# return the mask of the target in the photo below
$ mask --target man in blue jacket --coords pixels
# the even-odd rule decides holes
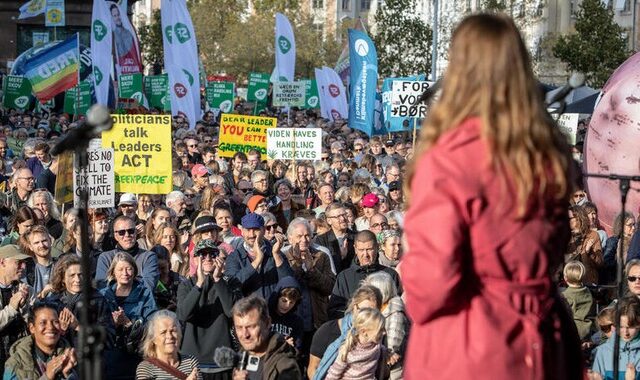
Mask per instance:
[[[244,216],[241,220],[242,239],[235,246],[236,250],[227,258],[225,276],[236,278],[242,285],[242,292],[245,297],[255,293],[267,300],[276,289],[279,281],[287,276],[294,276],[286,259],[284,259],[280,250],[283,244],[284,237],[280,234],[276,235],[276,242],[273,246],[264,239],[264,219],[256,213],[251,213]]]

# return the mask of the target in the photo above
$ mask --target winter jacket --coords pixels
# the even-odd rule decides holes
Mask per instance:
[[[276,288],[277,284],[282,278],[293,275],[285,257],[282,258],[283,262],[280,267],[276,267],[272,253],[272,245],[264,240],[261,247],[264,257],[261,265],[257,270],[251,265],[252,259],[249,257],[243,239],[236,247],[236,251],[226,259],[226,264],[225,275],[229,277],[235,277],[242,285],[242,295],[247,296],[255,293],[267,301],[271,294]]]
[[[123,305],[121,306],[124,311],[126,316],[132,321],[141,320],[144,324],[152,313],[156,311],[157,307],[152,292],[138,280],[134,280],[133,286],[129,294],[125,299]],[[112,281],[105,287],[99,290],[102,295],[103,295],[112,311],[116,311],[119,307],[116,296],[116,281]]]
[[[636,336],[632,341],[626,342],[621,339],[619,349],[619,377],[623,379],[628,363],[633,364],[636,369],[636,374],[635,379],[640,380],[640,336]],[[597,348],[592,370],[602,376],[603,380],[613,380],[613,364],[612,360],[613,356],[615,339],[611,338]]]
[[[18,341],[12,346],[10,351],[11,355],[5,364],[3,380],[46,380],[47,378],[44,372],[41,370],[34,357],[35,344],[33,336],[26,336]],[[72,347],[67,341],[61,338],[56,347],[52,356],[56,356],[62,354],[66,348]],[[64,379],[80,379],[75,369],[69,376]],[[62,372],[56,379],[63,379]],[[46,363],[39,363],[44,365]]]
[[[595,316],[595,305],[593,297],[589,289],[583,286],[579,288],[575,287],[569,287],[562,292],[563,295],[570,307],[580,338],[583,339],[587,338],[590,334],[593,326],[593,320]]]
[[[319,235],[314,239],[314,243],[326,248],[330,251],[337,274],[351,266],[355,256],[354,243],[354,234],[348,231],[346,232],[347,246],[347,254],[343,259],[341,255],[340,245],[336,236],[332,229],[324,234]]]
[[[123,250],[118,246],[116,249],[101,253],[97,262],[95,279],[100,287],[103,287],[106,280],[108,270],[116,253],[121,252],[126,252],[132,255],[138,267],[138,278],[142,280],[145,286],[152,291],[155,289],[159,275],[157,264],[157,257],[155,252],[151,251],[147,251],[138,247],[136,243],[135,247],[127,251]]]
[[[196,356],[201,364],[212,364],[215,349],[222,346],[231,347],[230,329],[232,316],[231,311],[234,303],[241,298],[240,285],[235,279],[224,278],[216,283],[208,275],[201,289],[196,286],[196,278],[192,277],[181,283],[178,288],[177,317],[184,326],[184,331],[181,349],[183,354]]]
[[[281,335],[272,333],[269,338],[269,343],[267,349],[267,353],[260,359],[264,361],[263,365],[262,380],[297,380],[302,379],[302,374],[296,360],[296,350],[286,342]]]
[[[349,268],[339,273],[336,280],[329,302],[328,315],[329,319],[338,319],[343,316],[348,302],[352,295],[357,290],[361,283],[368,275],[379,271],[383,271],[389,274],[393,279],[400,295],[402,290],[399,277],[395,270],[381,265],[376,262],[367,266],[361,266],[355,263]]]

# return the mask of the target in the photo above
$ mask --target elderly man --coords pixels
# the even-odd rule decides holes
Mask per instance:
[[[176,225],[180,225],[180,222],[187,216],[185,216],[187,208],[186,198],[185,194],[180,191],[173,191],[168,194],[167,195],[165,200],[166,206],[174,212],[176,217]]]
[[[264,300],[256,296],[251,296],[240,300],[233,306],[232,313],[235,332],[242,349],[248,354],[248,363],[244,369],[234,369],[233,380],[255,379],[276,380],[293,380],[302,379],[302,374],[296,360],[296,350],[286,342],[282,336],[271,331],[271,320],[269,316],[268,306]]]
[[[251,177],[251,181],[253,188],[252,195],[260,195],[268,199],[272,196],[272,192],[269,188],[269,184],[268,173],[262,170],[257,170],[252,173]],[[269,203],[269,201],[266,202]]]
[[[17,245],[7,245],[0,248],[0,343],[0,368],[4,369],[4,365],[9,356],[9,352],[11,345],[21,338],[27,335],[26,315],[28,311],[31,288],[18,280],[23,277],[26,266],[25,260],[30,259],[30,257],[22,253]]]
[[[256,213],[249,213],[241,219],[241,228],[243,240],[239,240],[236,244],[236,251],[227,258],[225,275],[236,278],[242,285],[242,293],[246,296],[254,293],[268,300],[278,283],[282,278],[292,275],[291,269],[280,251],[284,239],[282,235],[276,235],[276,242],[273,246],[264,239],[264,218]]]
[[[328,206],[325,211],[326,220],[331,228],[329,231],[316,237],[314,242],[319,245],[328,249],[331,255],[337,273],[351,266],[355,254],[354,249],[353,233],[348,230],[348,223],[346,211],[342,204],[334,202]]]
[[[0,193],[0,206],[3,210],[5,215],[15,215],[15,214],[19,208],[25,205],[29,197],[35,186],[35,179],[30,169],[26,168],[15,169],[12,180],[14,186],[13,189],[5,193]]]
[[[376,237],[371,231],[366,230],[358,233],[355,238],[355,250],[357,261],[354,265],[338,274],[330,299],[328,312],[330,319],[337,319],[343,317],[348,301],[364,279],[370,274],[380,271],[384,271],[390,274],[394,281],[400,294],[401,292],[401,287],[398,274],[395,270],[379,264],[378,259],[378,245]]]
[[[202,163],[202,157],[199,151],[198,146],[198,140],[193,137],[189,137],[184,140],[187,147],[187,151],[188,159],[190,164],[195,164]]]
[[[110,251],[104,252],[99,256],[96,269],[95,281],[104,282],[106,279],[108,270],[116,253],[121,252],[125,252],[131,255],[136,262],[141,279],[152,292],[155,288],[159,277],[156,254],[152,251],[146,251],[138,246],[136,228],[133,220],[125,216],[121,215],[114,220],[113,227],[113,234],[117,244],[115,249]]]
[[[383,231],[384,230],[389,229],[389,226],[388,221],[385,215],[378,213],[376,213],[371,217],[370,222],[370,231],[377,235]]]
[[[323,213],[324,213],[328,205],[329,205],[335,201],[335,194],[333,185],[328,183],[322,183],[317,190],[317,195],[321,202],[321,204],[313,210],[316,214],[318,216]]]

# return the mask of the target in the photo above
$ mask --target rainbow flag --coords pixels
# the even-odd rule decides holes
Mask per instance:
[[[25,75],[32,84],[32,89],[37,98],[43,103],[49,100],[58,94],[77,85],[79,81],[79,70],[80,66],[79,55],[79,47],[78,34],[68,39],[42,51],[36,55],[27,60],[25,64]]]

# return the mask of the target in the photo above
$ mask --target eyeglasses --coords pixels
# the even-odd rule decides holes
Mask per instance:
[[[205,144],[212,143],[213,140],[204,140],[204,142]]]
[[[193,148],[198,146],[195,144],[191,144],[193,145],[188,145],[188,147]]]
[[[255,180],[253,181],[254,183],[259,182],[267,182],[267,179],[266,178],[262,178],[262,179]]]
[[[586,197],[586,194],[584,193],[580,193],[578,194],[574,194],[573,197],[575,199],[581,199]]]
[[[114,231],[118,236],[122,237],[128,234],[129,235],[134,236],[136,231],[135,228],[131,228],[129,229],[125,229]]]
[[[345,213],[341,214],[340,214],[332,216],[327,216],[327,218],[342,218],[346,219],[347,218],[347,214],[343,214]]]
[[[324,161],[328,160],[330,158],[328,157],[321,157],[321,160]]]
[[[640,276],[628,276],[627,279],[629,282],[637,282],[635,281],[640,280]]]
[[[370,226],[373,228],[375,228],[382,227],[383,229],[385,228],[389,228],[389,227],[388,223],[376,223]]]
[[[278,225],[277,224],[273,224],[271,225],[267,225],[265,226],[265,230],[276,230],[276,229]]]

